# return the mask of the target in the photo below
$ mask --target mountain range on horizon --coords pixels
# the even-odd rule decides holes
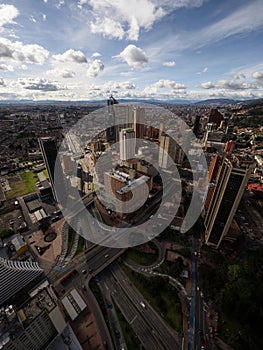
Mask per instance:
[[[242,100],[238,100],[223,98],[219,98],[217,99],[209,99],[197,101],[198,100],[167,100],[145,99],[119,99],[118,102],[121,103],[140,103],[161,104],[178,104],[205,105],[222,105],[245,104],[263,104],[263,98],[257,99]],[[70,101],[48,100],[42,100],[36,101],[34,100],[24,99],[22,100],[0,100],[0,105],[21,104],[28,104],[41,105],[46,104],[61,105],[65,104],[66,105],[70,104],[71,105],[96,104],[97,105],[106,105],[107,99],[103,100],[88,100]]]

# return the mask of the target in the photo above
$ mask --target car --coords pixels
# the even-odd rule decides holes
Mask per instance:
[[[117,328],[116,330],[115,328],[114,332],[117,338],[120,338],[120,333]]]
[[[211,316],[210,312],[208,312],[207,315],[208,318],[212,317]]]
[[[199,286],[196,287],[197,291],[199,291]]]
[[[140,305],[144,308],[146,308],[146,306],[141,300]]]
[[[80,272],[84,273],[82,274],[86,274],[87,271],[84,269]]]
[[[82,288],[85,292],[87,290],[85,285],[82,285]]]
[[[105,254],[104,257],[107,258],[109,257],[109,254]]]

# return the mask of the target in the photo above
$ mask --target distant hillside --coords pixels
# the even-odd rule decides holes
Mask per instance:
[[[255,105],[259,105],[259,106],[263,105],[263,99],[245,100],[237,100],[224,98],[214,99],[210,99],[198,101],[192,100],[165,100],[143,99],[120,99],[116,98],[120,103],[139,103],[162,104],[191,104],[199,106],[205,105],[210,106],[208,105],[213,105],[213,107],[218,106],[238,104],[246,105],[251,106]],[[103,100],[91,100],[69,101],[45,100],[41,101],[25,100],[0,100],[0,105],[20,104],[45,105],[85,105],[89,104],[105,106],[107,105],[107,97]]]

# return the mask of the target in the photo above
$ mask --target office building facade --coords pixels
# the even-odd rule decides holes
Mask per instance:
[[[133,129],[132,128],[128,128],[126,129],[122,129],[120,132],[120,137],[119,135],[120,140],[119,143],[120,141],[119,147],[120,145],[120,160],[125,161],[131,159],[135,157],[135,134]]]
[[[0,279],[1,283],[0,294],[0,305],[7,301],[33,281],[43,273],[43,270],[39,266],[37,262],[22,261],[18,261],[8,260],[0,257]]]
[[[222,240],[226,235],[233,220],[236,211],[253,168],[253,164],[248,164],[241,166],[228,158],[224,158],[221,167],[215,188],[206,213],[204,222],[206,230],[205,231],[205,240],[208,245],[218,248]]]

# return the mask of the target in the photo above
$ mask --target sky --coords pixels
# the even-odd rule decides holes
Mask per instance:
[[[263,97],[263,0],[90,0],[0,0],[0,100],[56,100],[67,101],[90,100],[106,100],[111,93],[116,99],[126,98],[172,100],[200,100],[213,98],[251,99]]]

